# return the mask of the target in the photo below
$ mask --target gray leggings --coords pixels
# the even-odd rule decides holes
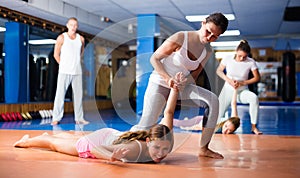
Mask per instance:
[[[181,92],[179,97],[181,101],[181,105],[186,105],[200,108],[204,108],[203,127],[210,128],[215,128],[218,117],[219,105],[218,97],[213,93],[203,88],[193,84],[188,84],[182,92]],[[131,130],[148,130],[152,126],[156,124],[160,115],[165,107],[167,98],[170,92],[170,89],[159,85],[152,82],[149,82],[145,93],[144,100],[143,110],[141,118],[138,124],[134,126]]]

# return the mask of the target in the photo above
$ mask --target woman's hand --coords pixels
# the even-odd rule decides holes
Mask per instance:
[[[183,74],[182,72],[178,72],[177,74],[176,72],[175,78],[177,82],[177,89],[179,90],[183,90],[186,84],[187,80],[187,79]]]
[[[229,79],[228,82],[234,89],[237,89],[239,86],[239,82],[235,80],[231,79]]]
[[[186,84],[187,80],[187,78],[185,78],[182,72],[177,72],[179,73],[176,73],[174,77],[168,79],[168,86],[173,89],[179,90],[183,90]]]
[[[248,84],[244,81],[234,81],[234,86],[232,86],[236,89],[242,86],[244,86]]]
[[[237,83],[238,87],[236,88],[247,85],[248,84],[244,81],[239,81],[237,82],[238,84]]]
[[[168,79],[167,82],[168,86],[173,89],[177,89],[177,84],[178,86],[176,79],[172,77]]]

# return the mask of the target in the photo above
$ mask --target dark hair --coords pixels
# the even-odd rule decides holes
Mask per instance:
[[[251,52],[251,48],[249,44],[248,45],[248,41],[244,40],[241,40],[239,45],[237,46],[236,51],[240,50],[245,52],[249,55]]]
[[[231,121],[235,128],[233,131],[233,132],[237,130],[236,129],[240,126],[240,118],[238,117],[231,117],[227,120]]]
[[[119,136],[119,138],[114,141],[113,144],[117,144],[126,143],[136,140],[146,141],[146,138],[148,138],[151,140],[166,140],[170,141],[173,146],[173,135],[170,130],[167,126],[160,124],[158,124],[154,126],[148,131],[140,131],[132,132],[130,131],[126,132]]]
[[[206,16],[206,23],[212,22],[213,23],[220,28],[221,32],[223,33],[227,30],[228,24],[228,19],[221,13],[212,13],[214,14],[210,14],[207,18]]]

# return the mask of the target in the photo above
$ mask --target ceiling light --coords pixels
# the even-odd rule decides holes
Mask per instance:
[[[226,31],[222,34],[219,36],[239,36],[240,35],[240,31],[238,30],[228,30]]]
[[[6,30],[6,28],[4,27],[0,27],[0,32],[5,32]]]
[[[137,50],[137,46],[135,45],[129,45],[129,51],[136,51]]]
[[[190,15],[185,17],[189,22],[198,22],[202,21],[207,17],[210,15]],[[224,14],[225,17],[229,20],[235,20],[235,18],[234,14]]]
[[[56,42],[56,40],[52,39],[44,39],[40,40],[29,40],[29,44],[34,45],[46,45],[49,44],[47,45],[51,44],[55,44]]]
[[[110,18],[102,16],[100,18],[101,22],[111,22]]]
[[[224,52],[220,51],[216,51],[218,52],[215,52],[215,57],[218,58],[223,58],[227,56],[231,55],[231,56],[235,54],[235,51],[222,51]]]
[[[235,47],[239,45],[240,41],[223,41],[221,42],[211,42],[210,45],[214,47]]]

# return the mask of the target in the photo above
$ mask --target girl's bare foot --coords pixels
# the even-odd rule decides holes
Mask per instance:
[[[188,127],[185,127],[181,126],[180,128],[183,130],[197,131],[201,131],[202,130],[202,126],[199,126],[199,124],[196,125]]]
[[[13,146],[16,147],[25,147],[25,144],[28,139],[29,139],[29,135],[27,134],[23,136],[19,141],[15,142]]]
[[[222,159],[224,158],[223,155],[222,155],[207,148],[201,148],[198,155],[200,157],[207,157],[217,159]]]

